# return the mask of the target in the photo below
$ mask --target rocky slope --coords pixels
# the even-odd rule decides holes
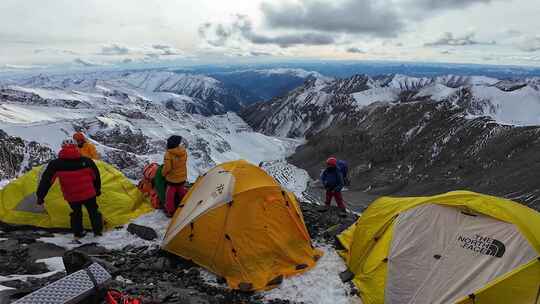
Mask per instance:
[[[461,77],[415,78],[398,75],[373,78],[359,75],[352,78],[327,82],[309,82],[286,97],[255,105],[247,109],[241,114],[255,129],[270,135],[305,136],[308,140],[291,159],[296,165],[308,169],[313,178],[318,176],[325,158],[331,155],[346,159],[352,164],[353,190],[370,194],[391,194],[396,195],[429,194],[459,189],[466,189],[508,197],[540,210],[540,192],[537,181],[540,177],[540,156],[537,152],[540,147],[540,93],[532,81],[503,81],[482,77]]]
[[[23,172],[30,170],[33,167],[44,163],[50,160],[54,157],[54,153],[50,148],[33,141],[31,142],[26,141],[18,137],[13,137],[0,130],[0,180],[12,178]]]

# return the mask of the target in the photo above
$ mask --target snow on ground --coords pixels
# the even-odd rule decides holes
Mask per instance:
[[[7,290],[14,290],[14,288],[7,287],[2,285],[0,285],[0,292]]]
[[[62,257],[53,257],[49,258],[37,260],[35,261],[38,263],[45,263],[50,272],[51,271],[65,271],[65,268]]]
[[[45,273],[36,275],[16,275],[0,276],[0,282],[4,282],[8,281],[17,280],[25,281],[31,278],[45,278],[55,274],[61,272],[65,271],[64,265],[61,257],[51,257],[53,258],[42,259],[35,261],[39,263],[41,262],[46,264],[49,271]],[[2,286],[0,286],[1,291]]]
[[[11,180],[0,180],[0,189],[4,188],[5,186],[11,182]]]
[[[262,167],[267,173],[275,178],[281,185],[283,187],[289,191],[293,192],[297,197],[302,198],[303,193],[306,189],[308,182],[310,178],[309,174],[304,170],[293,165],[283,160],[282,161],[264,162]]]
[[[324,304],[339,304],[358,303],[359,298],[350,296],[351,290],[350,286],[342,282],[338,274],[346,270],[346,266],[341,258],[330,245],[315,244],[315,247],[323,251],[324,255],[317,263],[314,268],[300,275],[284,279],[280,287],[264,293],[265,300],[278,299],[286,299],[297,302]]]
[[[264,299],[267,301],[274,299],[281,299],[310,304],[358,304],[360,300],[357,296],[351,296],[351,289],[349,285],[342,282],[338,275],[347,269],[341,257],[337,254],[332,246],[324,244],[314,244],[317,249],[321,250],[324,254],[314,268],[300,275],[285,278],[280,286],[269,291],[263,292]],[[201,269],[200,274],[201,279],[206,283],[212,286],[227,288],[225,284],[219,284],[217,281],[217,276],[212,273]]]
[[[127,231],[127,225],[121,227],[123,228],[106,231],[102,237],[94,237],[92,233],[89,233],[83,238],[79,240],[84,244],[91,243],[95,243],[108,249],[113,250],[119,250],[129,245],[140,247],[143,246],[148,246],[155,247],[160,245],[169,223],[169,218],[167,218],[161,210],[155,210],[136,219],[133,223],[153,228],[158,233],[158,238],[153,241],[146,241],[132,234]],[[73,238],[71,234],[55,234],[55,237],[50,237],[40,238],[39,241],[51,243],[69,250],[80,246],[80,244],[71,244]]]

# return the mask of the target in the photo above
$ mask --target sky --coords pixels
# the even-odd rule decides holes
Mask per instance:
[[[0,5],[0,69],[29,69],[65,64],[83,66],[127,65],[136,63],[177,62],[205,63],[219,61],[306,59],[379,60],[523,65],[540,66],[540,6],[537,0],[242,0],[113,0],[1,0]]]

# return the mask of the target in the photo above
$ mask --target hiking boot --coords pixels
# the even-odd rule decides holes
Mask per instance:
[[[83,233],[74,234],[74,238],[75,240],[79,240],[85,237],[86,236],[86,232],[81,232]]]
[[[330,207],[331,206],[324,205],[326,206],[321,206],[318,208],[318,212],[324,213],[325,212],[329,211]]]

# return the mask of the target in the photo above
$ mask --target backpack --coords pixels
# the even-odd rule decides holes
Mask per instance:
[[[143,172],[143,177],[139,183],[137,187],[150,201],[153,207],[153,208],[157,209],[161,208],[160,198],[158,194],[154,188],[154,178],[156,177],[159,167],[158,163],[151,163],[144,166]]]

